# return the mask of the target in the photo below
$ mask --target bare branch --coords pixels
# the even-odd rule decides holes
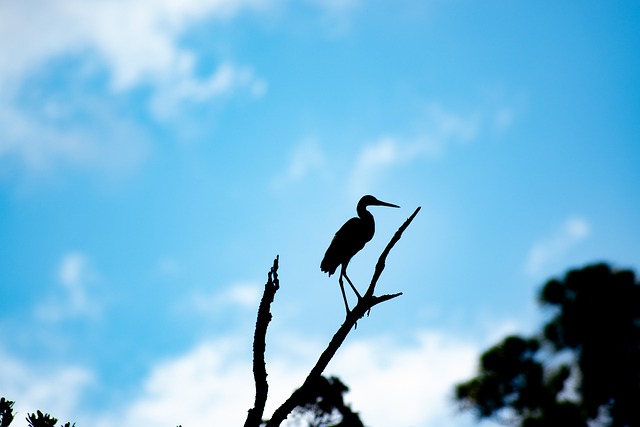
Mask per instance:
[[[244,427],[259,427],[261,424],[267,398],[268,388],[265,358],[266,344],[266,334],[268,325],[272,318],[270,311],[270,307],[274,299],[276,291],[279,289],[278,268],[279,255],[274,260],[273,266],[268,274],[268,280],[265,287],[262,299],[259,306],[254,336],[253,351],[253,369],[256,388],[256,393],[254,405],[248,412]]]
[[[316,384],[323,372],[346,338],[351,329],[355,327],[357,321],[365,315],[373,306],[402,295],[401,293],[383,295],[378,297],[373,295],[377,282],[385,266],[386,259],[390,251],[399,240],[405,230],[420,210],[419,206],[396,232],[380,256],[370,285],[366,293],[354,308],[347,316],[345,320],[333,337],[327,347],[323,352],[300,388],[294,391],[291,395],[274,413],[271,419],[266,423],[266,427],[278,427],[294,409],[304,401],[305,394]]]
[[[386,259],[391,250],[400,239],[403,233],[418,213],[422,207],[418,207],[413,213],[402,225],[396,232],[392,238],[383,251],[376,265],[373,277],[369,286],[364,296],[372,296],[375,290],[375,287],[381,274],[385,267]]]

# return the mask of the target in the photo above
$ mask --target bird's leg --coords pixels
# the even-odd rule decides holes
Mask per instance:
[[[344,301],[347,314],[347,316],[349,315],[350,311],[349,309],[347,300],[346,295],[344,288],[342,277],[342,275],[340,275],[339,280],[339,282],[342,294]]]
[[[344,277],[345,277],[358,298],[358,300],[361,300],[362,298],[358,291],[351,281],[348,277],[346,273],[346,268],[343,273]]]
[[[343,274],[341,273],[339,278],[339,282],[341,289],[342,295],[345,303],[346,313],[347,319],[351,312],[348,306],[346,295],[343,284],[342,278]],[[353,287],[353,285],[348,277],[344,273],[344,277],[346,277],[352,287]],[[354,322],[354,329],[357,329],[357,322],[358,321]],[[360,299],[360,295],[359,295],[356,290],[356,293]]]

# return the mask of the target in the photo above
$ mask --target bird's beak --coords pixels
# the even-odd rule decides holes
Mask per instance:
[[[400,208],[400,206],[393,204],[385,202],[378,200],[377,199],[377,203],[374,205],[382,206],[398,208]]]

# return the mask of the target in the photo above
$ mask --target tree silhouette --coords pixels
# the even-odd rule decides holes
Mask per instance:
[[[6,399],[3,396],[0,400],[0,427],[7,427],[10,425],[14,418],[13,412],[13,408],[14,402]]]
[[[510,336],[484,353],[480,359],[480,372],[474,379],[456,386],[455,395],[463,409],[474,411],[479,418],[493,418],[510,424],[526,427],[551,426],[584,427],[588,426],[633,427],[640,426],[640,286],[631,270],[616,271],[606,264],[598,264],[568,272],[562,280],[553,279],[547,282],[540,292],[539,301],[542,307],[550,312],[550,318],[538,336],[528,338]]]
[[[301,421],[298,423],[310,427],[364,427],[357,413],[353,412],[349,406],[344,403],[343,394],[348,391],[348,387],[335,377],[326,378],[322,375],[313,387],[309,387],[306,395],[302,397],[298,405],[292,412],[292,419]]]
[[[39,409],[36,413],[29,414],[26,418],[29,427],[55,427],[58,421],[59,420],[47,413],[43,414]],[[8,427],[14,419],[13,409],[14,401],[7,400],[4,396],[0,400],[0,427]],[[68,422],[60,427],[75,427],[75,423],[73,424]]]
[[[28,415],[26,419],[27,419],[29,427],[55,427],[57,423],[58,419],[48,414],[44,414],[39,410],[35,413]],[[67,423],[61,427],[71,427],[70,423]],[[75,426],[75,424],[72,425]]]

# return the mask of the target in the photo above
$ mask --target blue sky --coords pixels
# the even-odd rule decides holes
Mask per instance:
[[[328,369],[351,387],[348,399],[369,426],[470,426],[470,417],[457,415],[450,399],[452,384],[473,375],[477,354],[508,332],[532,333],[543,319],[534,303],[537,287],[571,268],[602,260],[639,271],[640,161],[640,8],[636,2],[412,0],[353,0],[307,1],[268,0],[0,1],[0,367],[0,394],[16,401],[19,417],[38,408],[86,427],[240,425],[252,401],[251,338],[259,296],[274,257],[280,254],[280,283],[268,336],[269,411],[298,384],[344,317],[337,279],[320,273],[319,263],[334,232],[351,216],[361,195],[370,193],[402,209],[371,208],[377,220],[377,235],[350,264],[350,277],[363,290],[377,258],[397,227],[420,205],[423,209],[390,256],[378,292],[404,292],[403,296],[375,308],[359,325]]]

